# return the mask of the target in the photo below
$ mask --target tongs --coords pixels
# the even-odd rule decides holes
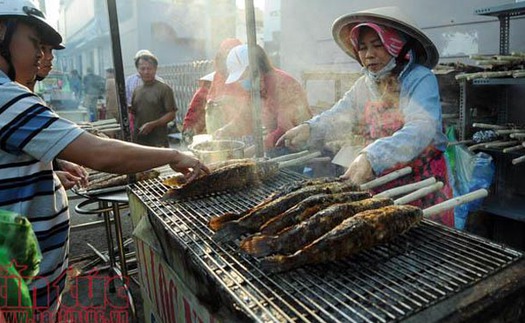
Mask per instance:
[[[280,169],[288,167],[295,166],[303,164],[308,161],[317,157],[321,156],[321,152],[317,151],[309,152],[308,149],[300,152],[281,156],[269,159],[268,161],[273,162],[277,162]]]

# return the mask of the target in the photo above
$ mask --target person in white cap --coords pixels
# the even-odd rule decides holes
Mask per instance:
[[[237,113],[238,107],[243,104],[244,100],[243,95],[244,91],[239,84],[225,84],[228,74],[226,63],[227,56],[231,49],[243,43],[237,38],[225,38],[220,44],[214,57],[213,63],[214,69],[214,76],[208,92],[207,100],[205,110],[205,120],[206,132],[211,134],[222,127],[234,117]]]
[[[439,55],[435,45],[417,26],[396,7],[385,7],[352,13],[338,18],[332,26],[333,37],[339,46],[349,55],[361,64],[363,75],[335,106],[305,123],[288,131],[278,140],[289,147],[297,147],[315,142],[341,139],[350,134],[362,136],[366,142],[366,146],[352,163],[342,177],[355,183],[360,184],[404,166],[411,166],[413,170],[411,175],[376,189],[381,191],[391,187],[418,181],[432,176],[446,184],[444,188],[413,203],[421,207],[427,207],[452,197],[452,191],[449,185],[446,163],[444,155],[447,139],[443,132],[441,109],[437,79],[430,69],[438,63]],[[436,220],[450,226],[454,225],[453,211],[442,213]]]
[[[198,81],[199,87],[195,92],[189,104],[183,123],[182,135],[186,143],[191,143],[193,136],[206,133],[206,126],[205,111],[208,93],[215,74],[214,72],[202,76]]]
[[[16,82],[17,77],[25,81],[36,76],[43,54],[41,44],[59,44],[62,40],[61,36],[46,20],[43,14],[30,0],[0,0],[0,208],[25,216],[30,222],[37,237],[42,256],[38,276],[28,286],[33,294],[34,322],[55,322],[61,294],[64,289],[67,277],[69,242],[69,211],[66,193],[53,169],[52,159],[59,158],[100,171],[122,174],[129,174],[168,164],[174,169],[183,172],[190,181],[209,169],[195,158],[172,149],[146,147],[117,140],[100,138],[88,133],[72,122],[62,118],[47,107],[45,102],[26,87]]]
[[[298,81],[284,71],[273,67],[266,53],[262,47],[256,45],[253,50],[255,51],[255,66],[258,70],[260,75],[260,94],[262,103],[261,120],[266,132],[264,139],[264,146],[268,155],[272,156],[287,153],[275,145],[278,138],[288,130],[311,118],[312,114],[307,101],[306,93]],[[249,96],[251,87],[248,53],[248,45],[241,45],[231,49],[226,61],[229,74],[225,84],[239,83],[244,88],[246,101],[244,106],[240,107],[236,117],[228,124],[217,131],[216,135],[225,137],[252,134],[251,101]]]

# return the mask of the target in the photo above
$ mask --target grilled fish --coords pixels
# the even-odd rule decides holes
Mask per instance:
[[[237,220],[228,222],[222,225],[213,238],[218,241],[234,240],[244,234],[258,231],[261,226],[274,216],[278,215],[292,207],[301,201],[314,194],[347,192],[353,190],[354,185],[347,183],[335,182],[305,187],[265,204],[255,207],[247,214]],[[228,217],[227,213],[224,217]],[[211,228],[211,220],[210,225]]]
[[[278,188],[278,190],[270,195],[266,200],[273,200],[280,197],[307,186],[310,186],[335,182],[340,182],[344,180],[334,177],[321,177],[319,178],[307,179],[296,181],[289,183],[285,184]],[[356,186],[355,191],[359,190]]]
[[[208,226],[214,231],[220,230],[226,223],[237,220],[250,213],[263,208],[268,204],[276,200],[293,192],[299,191],[307,188],[307,187],[327,185],[331,183],[343,183],[340,180],[329,177],[324,177],[322,178],[297,181],[292,183],[281,186],[276,192],[272,194],[252,208],[241,213],[227,213],[214,217],[208,222]],[[356,191],[360,190],[356,186],[352,186],[354,189],[350,189],[347,191]],[[348,181],[345,185],[350,185]],[[306,186],[301,187],[302,184]],[[316,192],[311,194],[317,194]]]
[[[392,205],[378,209],[365,211],[347,219],[330,231],[292,255],[277,255],[264,258],[261,262],[261,267],[265,270],[271,272],[281,272],[309,264],[318,264],[324,262],[337,260],[368,249],[381,243],[392,239],[402,234],[421,221],[423,214],[422,210],[416,207],[408,205]]]
[[[304,221],[317,212],[333,204],[338,203],[352,202],[370,198],[371,194],[368,192],[345,192],[347,193],[329,194],[320,194],[311,196],[305,199],[298,204],[266,222],[260,229],[261,233],[267,235],[271,235],[276,234],[280,231],[290,226]]]
[[[191,197],[230,190],[240,189],[250,185],[258,185],[262,181],[274,176],[278,173],[278,164],[273,162],[266,161],[258,162],[251,160],[243,160],[238,163],[236,163],[219,168],[207,175],[198,178],[191,182],[184,185],[178,189],[170,189],[164,194],[163,199],[178,199]]]
[[[371,210],[394,204],[393,200],[388,198],[371,198],[360,201],[336,204],[330,206],[316,213],[306,220],[296,225],[289,227],[282,231],[277,235],[254,235],[244,239],[241,243],[241,249],[252,255],[257,257],[266,256],[273,253],[280,254],[289,254],[294,252],[307,245],[331,230],[346,219],[366,210]]]
[[[95,180],[89,183],[88,187],[86,189],[87,191],[100,189],[118,186],[127,185],[128,183],[128,175],[114,174],[109,174],[110,176],[103,177],[99,177],[98,180]],[[135,173],[136,181],[141,181],[155,178],[159,177],[160,174],[161,173],[154,169],[142,172]]]
[[[210,170],[212,172],[225,167],[234,165],[241,164],[248,162],[252,162],[253,160],[254,159],[245,158],[241,159],[231,159],[222,161],[218,161],[207,165]]]

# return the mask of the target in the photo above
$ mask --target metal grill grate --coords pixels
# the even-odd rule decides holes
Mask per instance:
[[[521,253],[476,237],[426,221],[390,243],[356,255],[345,260],[317,266],[308,266],[285,273],[268,275],[259,269],[257,259],[241,253],[235,244],[216,244],[212,239],[213,232],[206,226],[210,217],[229,212],[240,212],[256,204],[281,185],[301,178],[293,173],[281,172],[272,183],[238,192],[225,193],[198,199],[179,202],[160,200],[166,188],[159,179],[141,182],[132,186],[131,190],[169,233],[171,239],[182,246],[193,262],[205,270],[227,299],[236,304],[252,319],[263,321],[339,321],[358,322],[385,322],[403,319],[452,295],[508,266],[522,257]]]

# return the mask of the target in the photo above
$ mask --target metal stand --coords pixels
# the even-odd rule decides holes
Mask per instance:
[[[108,248],[107,253],[109,258],[109,272],[111,278],[116,277],[121,281],[126,292],[133,318],[136,314],[133,297],[126,281],[128,274],[124,240],[123,239],[120,209],[127,206],[127,195],[125,198],[112,196],[98,196],[96,197],[90,197],[75,206],[75,211],[80,214],[91,214],[102,215],[104,224]],[[110,280],[109,291],[113,293],[116,291],[113,278]],[[105,262],[108,260],[105,256],[93,247],[92,247],[97,255]],[[114,223],[116,242],[116,247],[114,243],[112,230],[111,226],[112,222]],[[119,265],[117,265],[115,251],[118,251]],[[96,208],[88,208],[86,207],[93,204],[98,204]],[[111,215],[113,215],[113,221],[111,219]]]

